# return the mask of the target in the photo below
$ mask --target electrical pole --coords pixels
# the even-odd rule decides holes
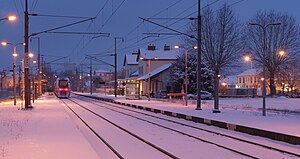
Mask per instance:
[[[198,44],[196,45],[198,45],[197,49],[198,47],[197,62],[197,103],[196,110],[201,110],[201,93],[202,87],[201,80],[202,82],[201,77],[201,18],[200,7],[201,5],[200,0],[198,0],[198,15],[197,19],[198,27],[198,36],[197,40]]]
[[[93,83],[92,85],[93,82],[92,78],[93,80],[92,73],[92,57],[90,57],[90,93],[92,96],[92,89]]]
[[[29,29],[29,24],[28,7],[28,0],[25,0],[25,6],[24,19],[25,17],[24,24],[25,24],[24,29],[25,29],[24,32],[25,33],[24,38],[25,43],[24,54],[25,72],[25,81],[24,79],[25,85],[25,109],[28,109],[30,105],[30,93],[29,72],[29,61],[28,57],[29,43],[28,37]]]
[[[114,39],[115,43],[115,47],[114,60],[114,72],[115,76],[114,79],[115,77],[114,82],[114,92],[116,98],[117,96],[117,84],[118,86],[117,79],[117,39],[121,39],[123,43],[124,39],[121,37],[115,37]]]
[[[42,91],[41,86],[41,68],[40,53],[40,39],[38,36],[37,40],[38,38],[38,74],[37,72],[38,78],[37,76],[38,80],[38,96],[41,96],[42,92],[41,94]]]
[[[14,105],[16,105],[16,69],[15,71],[16,67],[16,55],[17,57],[16,50],[16,46],[14,46],[13,50],[14,48],[14,54],[13,55],[14,59],[13,68],[13,86],[14,88],[13,87],[14,101]]]

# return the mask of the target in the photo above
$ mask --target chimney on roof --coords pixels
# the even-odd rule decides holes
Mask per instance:
[[[148,50],[154,51],[155,49],[156,51],[156,46],[152,44],[149,44],[148,46]]]
[[[164,51],[170,51],[170,46],[169,46],[165,44],[164,47]]]

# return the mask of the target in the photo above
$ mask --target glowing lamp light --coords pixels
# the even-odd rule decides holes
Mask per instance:
[[[279,55],[282,56],[286,55],[285,54],[285,51],[281,50],[280,52],[279,50]]]
[[[264,78],[261,78],[261,81],[264,81]]]
[[[38,61],[33,61],[34,64],[38,63],[36,62]]]
[[[226,86],[227,84],[224,82],[222,82],[222,86]]]
[[[29,53],[28,55],[31,59],[34,55],[33,53]]]
[[[57,89],[60,91],[62,91],[62,88]]]
[[[159,58],[156,57],[153,59],[157,60]]]
[[[68,88],[63,89],[66,91],[68,91]]]
[[[16,57],[19,55],[15,53],[14,52],[13,56]]]
[[[175,45],[174,47],[175,49],[179,49],[181,47],[179,45]]]
[[[1,42],[1,45],[5,46],[9,44],[6,42]]]
[[[245,56],[244,59],[246,61],[250,61],[251,60],[249,56]]]
[[[12,21],[16,20],[16,16],[9,16],[6,18],[10,21]]]

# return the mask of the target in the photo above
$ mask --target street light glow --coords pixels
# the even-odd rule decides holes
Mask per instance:
[[[175,49],[179,49],[181,47],[179,45],[175,45],[174,47]]]
[[[6,18],[10,21],[12,21],[16,20],[16,16],[9,16]]]
[[[283,50],[279,51],[279,55],[282,56],[286,55],[285,54],[285,52],[286,51]]]
[[[9,44],[6,42],[1,42],[1,45],[5,46]]]
[[[19,55],[15,53],[14,54],[13,52],[13,56],[16,57]]]
[[[249,61],[251,60],[250,56],[246,56],[245,55],[244,60],[248,62]]]
[[[32,53],[30,53],[28,54],[29,58],[33,58],[34,54]]]

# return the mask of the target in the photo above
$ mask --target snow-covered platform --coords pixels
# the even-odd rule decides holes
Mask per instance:
[[[201,110],[195,110],[196,106],[195,101],[189,101],[188,107],[181,103],[175,103],[166,101],[151,99],[149,102],[147,99],[135,100],[127,100],[123,97],[105,96],[101,94],[93,94],[93,95],[111,102],[129,106],[164,114],[198,122],[246,133],[270,138],[295,144],[300,144],[300,129],[299,125],[300,121],[300,115],[291,115],[274,113],[267,111],[267,116],[262,116],[262,112],[258,109],[262,104],[262,98],[224,98],[220,99],[220,107],[221,113],[212,113],[213,107],[213,100],[206,100],[202,101]],[[283,110],[296,112],[300,112],[300,104],[299,106],[300,99],[291,99],[279,97],[280,98],[267,98],[267,105],[269,109],[278,110]],[[89,96],[89,94],[77,93]]]
[[[19,159],[23,158],[40,159],[84,159],[82,158],[94,159],[99,158],[97,154],[69,116],[57,99],[53,96],[46,96],[36,100],[33,106],[34,108],[30,110],[21,110],[22,103],[18,101],[17,105],[14,106],[12,101],[0,103],[0,156],[6,159]]]

